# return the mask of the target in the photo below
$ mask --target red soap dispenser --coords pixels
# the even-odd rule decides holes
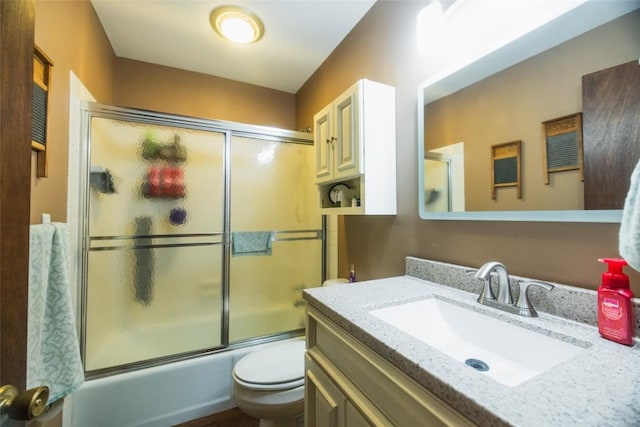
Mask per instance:
[[[629,345],[633,345],[634,325],[632,310],[632,302],[633,294],[629,287],[629,281],[628,276],[623,273],[622,269],[627,263],[624,259],[616,258],[605,258],[598,261],[608,263],[608,271],[602,274],[602,283],[598,290],[598,325],[600,334],[605,338],[622,344]]]

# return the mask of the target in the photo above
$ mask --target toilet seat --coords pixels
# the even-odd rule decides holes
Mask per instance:
[[[270,345],[260,350],[251,353],[243,357],[235,366],[233,372],[233,377],[237,384],[251,390],[270,391],[285,390],[303,386],[304,382],[304,363],[305,341],[301,339]]]

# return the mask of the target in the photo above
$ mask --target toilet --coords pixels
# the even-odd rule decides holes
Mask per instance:
[[[238,361],[232,372],[233,382],[233,394],[235,402],[242,411],[249,415],[260,419],[260,427],[301,427],[304,410],[304,355],[306,346],[304,338],[300,338],[267,345],[262,349],[249,353]]]
[[[246,355],[238,361],[232,372],[234,401],[243,412],[260,420],[259,427],[302,427],[304,410],[304,356],[306,349],[306,343],[304,337],[270,344],[261,349]],[[349,280],[341,278],[323,281],[322,287],[348,284]]]

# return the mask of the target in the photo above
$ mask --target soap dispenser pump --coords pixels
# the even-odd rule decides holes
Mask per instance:
[[[598,260],[608,264],[608,271],[602,274],[602,282],[597,292],[598,296],[598,326],[600,334],[605,338],[622,344],[629,345],[633,345],[634,326],[632,310],[632,302],[633,294],[629,287],[629,277],[623,273],[622,269],[627,263],[624,259],[618,258],[606,258]]]

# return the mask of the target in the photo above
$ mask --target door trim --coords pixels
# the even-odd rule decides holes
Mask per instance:
[[[31,134],[35,7],[34,0],[0,2],[0,382],[24,389],[26,382],[26,362],[28,295],[29,236],[31,179]]]

